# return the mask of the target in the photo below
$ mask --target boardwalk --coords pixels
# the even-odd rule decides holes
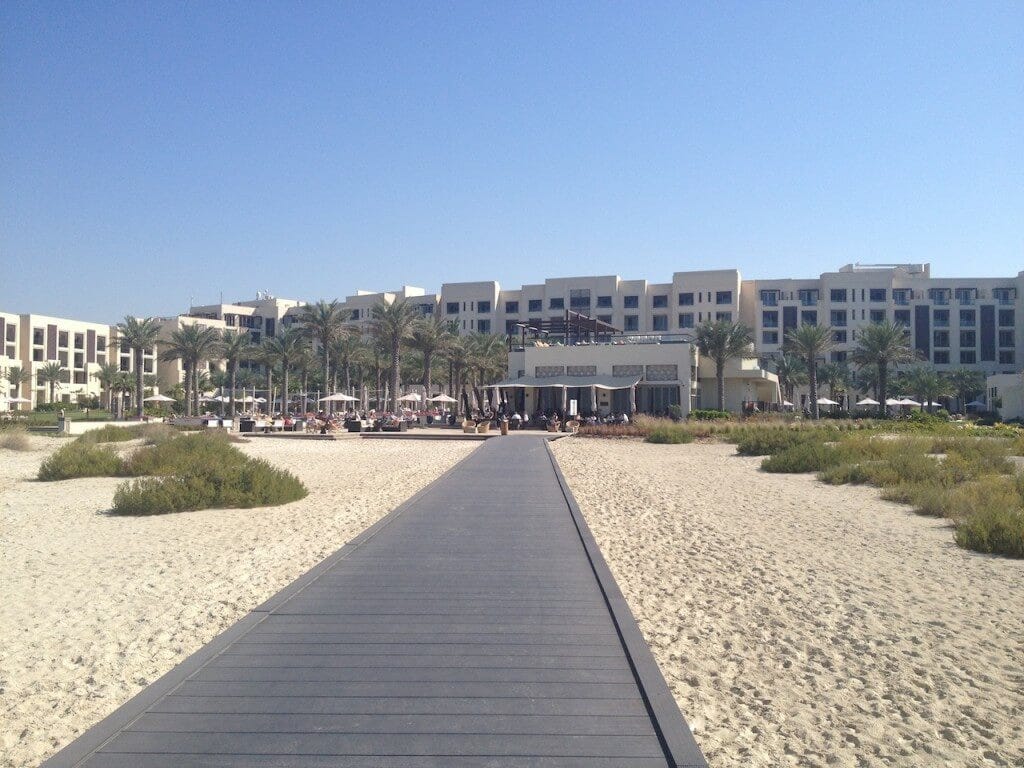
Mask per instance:
[[[195,766],[436,768],[466,766],[701,766],[705,764],[623,600],[561,480],[542,438],[490,439],[454,469],[142,693],[44,765],[98,768],[143,768]]]

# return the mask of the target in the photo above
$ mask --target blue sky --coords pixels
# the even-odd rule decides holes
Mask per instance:
[[[435,290],[442,281],[496,279],[509,286],[567,274],[611,274],[664,282],[676,270],[738,267],[745,277],[811,276],[849,262],[931,262],[935,276],[1014,275],[1024,267],[1024,3],[397,3],[25,3],[7,0],[0,9],[0,308],[109,321],[131,314],[172,314],[195,302],[250,298],[261,288],[282,296],[313,299],[412,284]]]

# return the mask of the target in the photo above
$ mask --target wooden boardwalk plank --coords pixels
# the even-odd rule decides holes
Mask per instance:
[[[258,609],[49,761],[47,767],[251,766],[258,768],[493,766],[540,768],[706,766],[676,707],[542,439],[489,440],[454,469]]]

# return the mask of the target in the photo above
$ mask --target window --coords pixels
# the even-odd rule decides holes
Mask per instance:
[[[950,343],[950,336],[949,331],[941,330],[935,330],[933,333],[933,347],[949,347]]]
[[[965,365],[968,364],[976,364],[976,352],[973,350],[960,350],[960,363]]]
[[[833,342],[839,344],[845,344],[847,341],[847,332],[844,330],[833,331]]]
[[[433,315],[435,306],[431,303],[424,303],[419,305],[420,311],[423,316],[429,316]],[[291,325],[292,318],[284,318],[285,321],[290,321],[286,324]]]
[[[679,314],[679,328],[695,328],[694,318],[694,314],[691,312]]]
[[[532,299],[528,301],[528,311],[532,313],[533,312],[538,312],[542,311],[542,300],[538,299]]]
[[[84,348],[84,334],[76,333],[74,337],[74,348],[79,350]]]
[[[732,322],[732,312],[716,312],[716,321]]]
[[[894,321],[909,327],[911,322],[910,311],[908,310],[894,310]]]
[[[612,296],[597,296],[596,306],[599,308],[612,308]]]
[[[652,298],[652,307],[656,309],[668,307],[668,295],[654,295]]]
[[[960,347],[972,347],[976,346],[976,332],[968,330],[960,330]]]
[[[1013,347],[1015,344],[1015,334],[1014,330],[999,330],[998,335],[999,347]]]
[[[477,329],[480,333],[489,334],[491,331],[491,323],[490,319],[481,319],[477,321]]]
[[[1015,364],[1015,352],[1012,350],[1001,350],[998,354],[998,362],[1001,364],[1007,364],[1011,365]]]
[[[86,384],[86,371],[76,371],[73,375],[73,383],[78,384]]]
[[[537,317],[534,318],[530,318],[528,322],[529,326],[535,329],[540,327],[543,318]]]
[[[65,351],[58,351],[58,361],[64,366],[68,366],[68,353]]]
[[[838,351],[832,351],[830,354],[830,358],[831,362],[839,363],[843,363],[847,361],[848,352],[844,350]]]
[[[34,349],[33,352],[33,358],[32,356],[33,361],[39,362],[44,360],[43,353],[43,349]]]
[[[628,295],[624,297],[624,308],[629,309],[633,309],[638,308],[639,304],[637,295]]]
[[[260,344],[261,342],[262,334],[258,331],[250,331],[250,339],[253,344]]]
[[[62,348],[67,348],[68,346],[69,335],[67,331],[60,331],[58,335],[58,346]]]
[[[817,312],[813,310],[805,310],[801,312],[801,324],[806,325],[817,325]]]
[[[886,321],[886,314],[885,310],[870,310],[870,322],[874,324],[883,323]]]
[[[224,314],[224,320],[226,327],[236,327],[236,315],[232,314]]]
[[[715,302],[717,305],[730,304],[732,303],[732,291],[717,291],[715,295]]]
[[[975,310],[960,310],[960,325],[963,327],[974,327],[976,322],[976,315]]]
[[[153,360],[144,360],[143,368],[145,373],[153,373]]]
[[[948,305],[950,298],[950,289],[946,288],[932,288],[928,290],[928,297],[935,305]]]
[[[869,290],[869,300],[872,302],[885,302],[887,299],[887,290],[883,288],[873,288]]]
[[[694,306],[694,294],[691,292],[686,292],[684,293],[678,293],[678,302],[680,306]]]
[[[666,315],[660,314],[652,316],[652,327],[654,331],[668,331],[668,316]]]
[[[33,345],[38,346],[43,345],[44,341],[44,329],[35,328],[33,331]]]
[[[130,360],[126,357],[122,357],[119,362],[119,370],[124,371],[130,371]]]
[[[16,339],[16,326],[7,323],[6,330],[6,342],[14,342]]]
[[[775,290],[762,290],[760,293],[760,299],[763,306],[777,306],[778,302],[779,292]]]
[[[84,367],[84,354],[80,352],[76,352],[74,356],[74,367],[79,369]]]
[[[570,289],[570,308],[576,310],[589,309],[591,305],[591,293],[589,289]]]
[[[637,331],[639,326],[638,321],[638,315],[626,315],[624,318],[624,324],[623,331]]]
[[[491,301],[477,301],[477,312],[481,314],[489,314],[491,311]]]
[[[767,311],[768,310],[762,312],[762,326],[765,328],[778,328],[779,320],[779,314],[777,310]]]
[[[459,302],[446,302],[446,313],[450,315],[458,315],[460,311],[460,306]]]
[[[935,326],[940,327],[948,327],[949,325],[950,317],[949,310],[934,310],[933,315],[933,321]]]
[[[516,335],[520,330],[517,326],[517,320],[511,319],[513,320],[505,320],[505,331],[506,335]]]
[[[612,315],[598,315],[597,318],[600,321],[606,323],[610,325],[612,322]]]
[[[906,289],[893,289],[893,300],[895,304],[904,306],[909,304],[910,295],[910,291]]]
[[[832,310],[830,316],[830,324],[834,327],[845,327],[847,324],[847,314],[846,310]]]
[[[935,364],[949,364],[949,350],[936,350],[933,354],[933,360]]]
[[[519,301],[505,301],[505,310],[506,314],[518,314],[519,310]]]
[[[1000,304],[1013,304],[1016,298],[1016,289],[1012,288],[994,288],[992,291],[992,297]]]
[[[564,298],[559,297],[557,298],[551,298],[549,301],[549,310],[560,310],[564,309]]]
[[[1014,326],[1015,322],[1015,311],[1012,309],[1002,309],[998,311],[998,326]]]
[[[830,289],[830,301],[833,303],[845,303],[847,300],[847,289]]]
[[[778,344],[778,331],[766,331],[768,330],[762,332],[762,344]]]
[[[958,304],[965,305],[971,305],[973,304],[977,294],[977,290],[972,288],[957,288],[953,291]]]
[[[16,347],[12,345],[6,346],[6,356],[13,359],[15,357],[15,353]]]
[[[818,302],[819,293],[817,289],[802,289],[798,291],[799,300],[802,306],[816,306]]]

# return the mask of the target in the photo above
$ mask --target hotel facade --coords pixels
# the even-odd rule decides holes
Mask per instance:
[[[807,279],[743,280],[738,270],[678,271],[667,281],[627,280],[617,276],[559,277],[506,290],[496,281],[444,283],[434,295],[412,285],[388,292],[358,291],[341,302],[349,321],[365,327],[374,303],[406,300],[422,314],[450,321],[460,334],[495,333],[519,337],[524,327],[565,317],[566,311],[581,313],[621,330],[625,336],[642,338],[687,343],[699,324],[709,319],[739,321],[754,329],[754,353],[764,369],[781,351],[786,332],[806,323],[831,326],[835,343],[828,359],[837,362],[847,361],[864,327],[883,320],[905,323],[917,354],[939,371],[967,368],[990,375],[1020,372],[1024,358],[1024,270],[1011,277],[975,278],[932,278],[929,264],[851,265]],[[46,389],[35,382],[38,367],[55,360],[66,366],[68,382],[61,395],[99,394],[93,374],[108,356],[125,370],[131,370],[131,356],[117,345],[116,326],[32,315],[0,312],[0,373],[15,365],[32,372],[33,380],[17,394],[41,403]],[[190,318],[223,328],[249,332],[256,343],[276,335],[280,329],[299,321],[305,302],[259,294],[255,300],[190,307],[184,316],[162,320],[166,334]],[[163,366],[160,384],[168,387],[182,376],[177,367]],[[146,354],[147,373],[158,373],[157,349]],[[681,391],[694,390],[692,378],[680,375],[674,381]],[[704,365],[699,366],[697,393],[703,391]],[[709,406],[705,391],[693,404]]]

